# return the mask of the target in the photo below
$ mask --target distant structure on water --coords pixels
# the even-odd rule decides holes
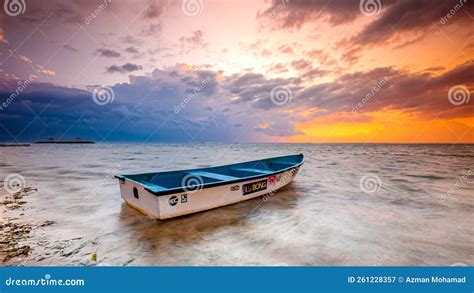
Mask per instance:
[[[38,144],[93,144],[96,142],[85,140],[81,140],[81,138],[80,137],[76,137],[75,140],[58,140],[58,141],[51,137],[47,139],[49,140],[35,142]]]
[[[23,143],[13,143],[3,144],[4,143],[0,144],[0,147],[29,147],[30,145],[31,144]]]

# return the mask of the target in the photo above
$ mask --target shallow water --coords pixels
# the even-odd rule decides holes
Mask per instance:
[[[23,148],[0,148],[0,179],[17,172],[26,179],[27,185],[39,189],[23,197],[26,202],[20,209],[9,210],[0,205],[2,222],[24,223],[33,227],[27,238],[22,241],[31,247],[29,255],[12,258],[2,265],[323,265],[448,265],[459,264],[474,265],[474,179],[474,145],[419,145],[285,144],[193,144],[183,145],[161,144],[98,144],[94,145],[35,145]],[[209,166],[297,153],[305,154],[306,162],[292,184],[265,200],[261,198],[201,213],[160,222],[150,219],[125,205],[120,196],[118,182],[110,174],[183,169]],[[359,182],[363,177],[368,180],[362,189]],[[93,253],[97,253],[97,262],[90,259]],[[6,191],[1,187],[0,196],[5,197]]]

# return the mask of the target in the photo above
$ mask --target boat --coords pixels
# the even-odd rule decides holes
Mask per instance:
[[[119,180],[120,192],[126,204],[148,216],[161,220],[203,211],[255,198],[267,194],[271,194],[291,182],[304,162],[304,154],[277,157],[220,166],[185,170],[134,174],[126,175],[114,175]]]

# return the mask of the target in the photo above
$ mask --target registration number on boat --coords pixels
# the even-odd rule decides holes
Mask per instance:
[[[260,191],[268,189],[267,188],[267,179],[266,179],[246,184],[244,184],[242,188],[243,192],[243,195],[245,195]]]

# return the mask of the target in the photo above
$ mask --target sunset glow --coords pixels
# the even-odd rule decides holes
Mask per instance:
[[[443,19],[459,1],[384,1],[373,11],[364,11],[357,1],[114,1],[90,1],[66,3],[62,1],[27,1],[25,13],[13,16],[3,10],[0,16],[0,99],[2,103],[0,139],[4,141],[28,141],[53,137],[88,137],[99,141],[228,142],[323,142],[474,143],[474,94],[474,47],[473,4],[468,2],[457,8],[456,13]],[[92,98],[99,89],[113,95],[102,105]],[[21,82],[29,79],[33,82],[11,99]]]

